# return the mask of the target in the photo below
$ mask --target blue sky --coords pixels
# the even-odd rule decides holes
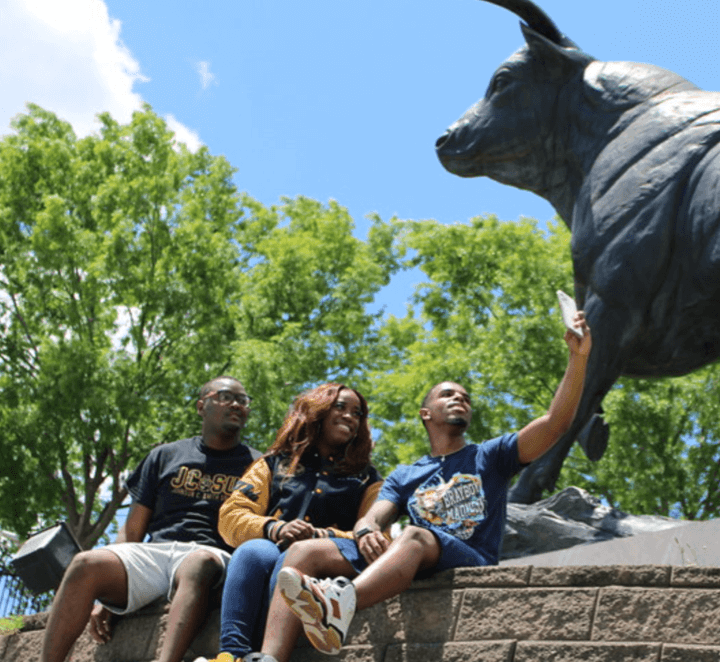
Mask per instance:
[[[433,218],[444,223],[460,222],[489,211],[508,221],[526,215],[545,222],[555,214],[550,205],[537,196],[484,179],[462,180],[444,171],[435,157],[434,144],[443,131],[483,94],[494,69],[523,43],[516,16],[501,8],[478,0],[304,0],[191,0],[0,0],[0,133],[8,131],[9,120],[31,100],[69,120],[81,135],[93,130],[93,115],[106,110],[125,122],[134,108],[147,101],[191,147],[205,143],[213,154],[223,154],[237,170],[237,186],[267,205],[301,194],[326,202],[332,198],[348,208],[362,237],[367,229],[366,214],[376,211],[383,218]],[[720,0],[605,0],[601,3],[547,0],[540,3],[565,34],[598,59],[648,62],[676,71],[704,89],[720,90]],[[406,274],[381,296],[388,311],[401,315],[417,274]]]

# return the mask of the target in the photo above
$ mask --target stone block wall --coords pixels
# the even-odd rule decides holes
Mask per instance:
[[[356,615],[346,645],[338,658],[347,662],[552,662],[720,662],[720,567],[652,566],[591,566],[555,567],[511,566],[452,570],[414,584],[405,594]],[[70,659],[74,662],[151,662],[159,649],[166,619],[164,607],[154,606],[121,620],[111,643],[97,647],[86,634],[80,639]],[[27,618],[23,631],[0,639],[0,662],[37,661],[46,617],[42,614]],[[212,657],[217,651],[219,618],[216,610],[186,658],[193,661],[197,655]],[[294,662],[316,662],[329,660],[303,642],[292,658]]]

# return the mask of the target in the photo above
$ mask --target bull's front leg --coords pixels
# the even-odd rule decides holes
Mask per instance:
[[[593,460],[604,451],[603,445],[606,440],[602,435],[607,432],[603,421],[596,416],[604,397],[621,373],[622,363],[621,342],[630,323],[629,316],[621,310],[609,309],[598,296],[589,292],[583,309],[593,337],[593,346],[588,364],[583,393],[574,421],[569,431],[544,455],[522,471],[517,482],[509,491],[509,501],[528,504],[543,499],[543,492],[553,491],[563,463],[573,443],[582,432],[587,443],[587,454]]]

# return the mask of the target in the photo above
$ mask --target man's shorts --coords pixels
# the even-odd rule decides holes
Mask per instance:
[[[425,578],[436,572],[457,567],[470,567],[483,566],[492,564],[473,548],[457,538],[440,530],[430,529],[437,539],[440,546],[440,557],[435,567],[418,573],[415,578]],[[353,539],[339,538],[330,538],[337,546],[341,554],[352,566],[359,575],[368,565],[358,548],[357,544]]]
[[[105,608],[116,614],[125,614],[133,612],[164,596],[171,600],[174,587],[174,577],[179,566],[192,552],[201,551],[209,552],[216,556],[222,565],[223,571],[217,587],[224,581],[226,568],[231,555],[223,550],[211,546],[198,544],[193,542],[168,542],[166,543],[123,543],[111,544],[104,548],[114,553],[124,565],[128,579],[128,594],[127,605],[124,609],[102,603]]]

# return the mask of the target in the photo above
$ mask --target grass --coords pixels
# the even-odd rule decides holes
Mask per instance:
[[[24,621],[22,615],[16,615],[14,616],[10,616],[0,619],[0,635],[8,636],[17,633],[22,629]]]

